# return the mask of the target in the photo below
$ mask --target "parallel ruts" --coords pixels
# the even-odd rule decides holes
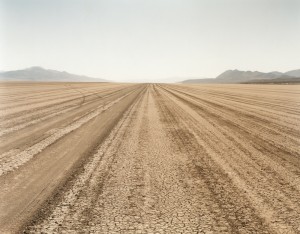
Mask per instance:
[[[58,233],[62,232],[131,233],[300,233],[300,86],[262,85],[172,85],[74,84],[70,85],[52,84],[39,85],[17,84],[15,90],[10,89],[5,93],[0,85],[0,98],[8,102],[1,107],[0,139],[7,139],[0,143],[0,183],[4,184],[0,195],[0,231],[19,231],[26,222],[25,232],[39,232]],[[16,95],[19,91],[23,99]],[[55,100],[56,94],[62,98]]]

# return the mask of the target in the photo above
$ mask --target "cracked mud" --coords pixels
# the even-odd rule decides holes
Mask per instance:
[[[0,145],[0,233],[30,233],[300,233],[300,85],[203,85],[113,84],[37,84],[32,86],[23,83],[1,84]]]

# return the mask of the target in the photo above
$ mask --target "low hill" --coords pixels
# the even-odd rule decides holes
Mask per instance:
[[[49,82],[107,82],[109,81],[103,79],[97,78],[93,78],[85,76],[71,74],[64,71],[63,72],[54,70],[45,69],[41,67],[31,67],[31,68],[20,70],[11,71],[3,72],[0,73],[0,80],[3,81],[28,81]]]
[[[283,74],[290,76],[296,77],[300,77],[300,69],[296,69],[298,70],[292,70],[285,73]]]
[[[265,73],[257,71],[248,71],[232,70],[228,70],[224,72],[215,78],[213,79],[191,79],[182,81],[181,83],[218,83],[222,84],[231,83],[243,83],[259,81],[261,80],[262,82],[263,83],[269,80],[273,80],[277,79],[284,81],[291,81],[297,77],[300,77],[300,74],[298,75],[297,76],[298,72],[300,73],[300,68],[299,70],[295,70],[284,73],[283,73],[276,71]]]
[[[300,78],[298,77],[294,77],[290,78],[280,78],[264,80],[256,80],[244,82],[246,84],[299,84],[300,82]]]
[[[256,80],[264,80],[282,78],[289,78],[289,76],[275,72],[265,73],[257,71],[246,71],[232,70],[228,70],[216,77],[217,82],[224,83],[238,83]]]

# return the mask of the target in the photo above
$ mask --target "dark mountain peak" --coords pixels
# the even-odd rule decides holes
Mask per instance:
[[[228,70],[227,70],[224,72],[222,73],[232,73],[232,72],[236,73],[237,72],[241,72],[237,69],[232,69],[234,70],[230,69]]]

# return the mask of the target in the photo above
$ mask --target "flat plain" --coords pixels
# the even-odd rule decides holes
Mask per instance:
[[[275,233],[300,233],[300,85],[202,85],[156,84],[80,83],[14,83],[0,83],[0,233],[64,233]]]

